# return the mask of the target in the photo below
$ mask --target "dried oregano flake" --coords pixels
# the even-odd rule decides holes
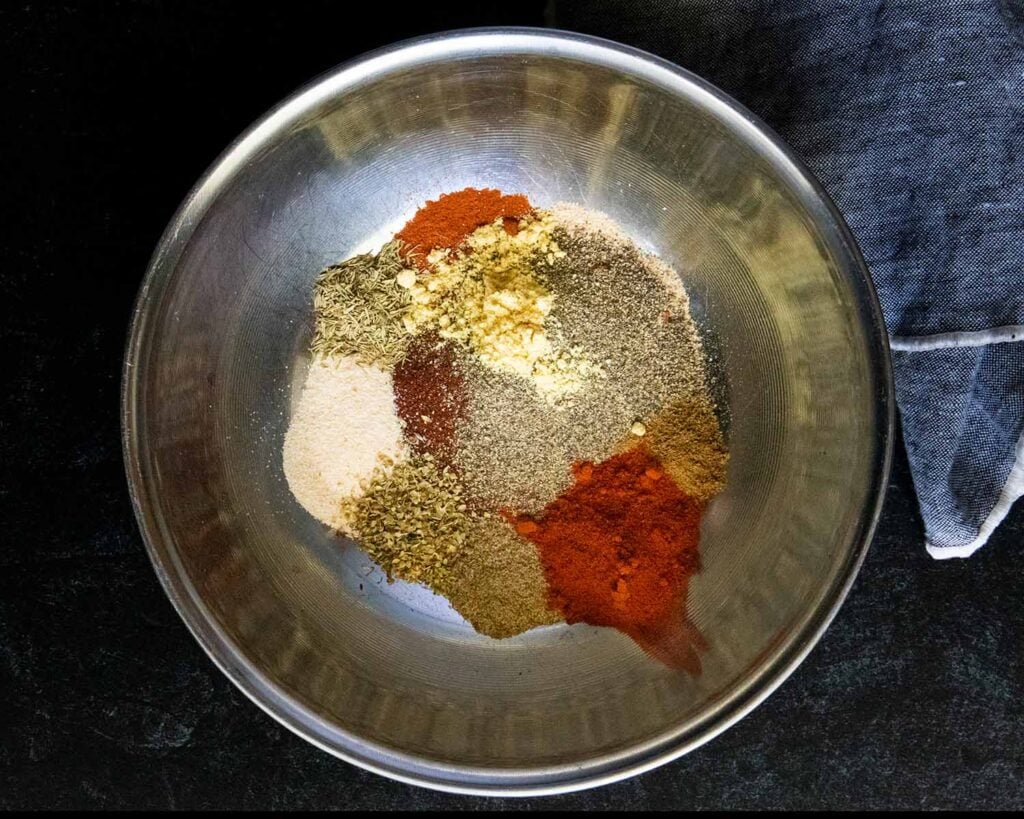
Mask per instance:
[[[397,464],[390,471],[380,470],[374,475],[362,497],[344,502],[342,511],[353,523],[363,549],[384,569],[388,577],[427,584],[436,590],[442,590],[450,575],[451,566],[464,549],[469,522],[460,484],[456,476],[446,468],[440,468],[431,456],[418,456]]]

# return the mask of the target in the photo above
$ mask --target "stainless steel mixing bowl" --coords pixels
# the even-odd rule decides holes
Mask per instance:
[[[258,705],[301,736],[348,761],[401,780],[447,790],[496,794],[561,792],[619,779],[672,759],[710,739],[762,701],[801,661],[835,614],[865,554],[887,479],[893,406],[881,315],[865,267],[839,215],[799,162],[743,108],[701,80],[659,59],[612,43],[553,31],[481,30],[432,37],[380,51],[325,76],[277,107],[230,147],[189,195],[159,244],[138,299],[125,365],[123,424],[127,470],[137,515],[158,575],[176,608],[215,663]],[[691,585],[690,614],[710,644],[699,677],[664,668],[614,630],[558,625],[499,642],[478,635],[439,599],[404,583],[388,585],[358,549],[338,543],[294,501],[282,476],[281,446],[310,336],[311,288],[318,269],[382,240],[427,199],[469,185],[524,193],[540,205],[568,199],[608,213],[680,271],[719,372],[732,452],[728,490],[711,504],[703,529],[703,571]]]

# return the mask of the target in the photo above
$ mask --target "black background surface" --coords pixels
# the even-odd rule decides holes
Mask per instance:
[[[850,598],[817,648],[782,688],[738,726],[676,763],[612,787],[556,798],[507,801],[445,795],[394,783],[335,760],[282,729],[241,695],[205,657],[167,602],[143,549],[128,501],[121,460],[118,407],[121,360],[131,304],[152,249],[181,198],[219,151],[270,106],[313,76],[365,50],[416,34],[472,25],[558,22],[540,2],[451,4],[410,14],[373,3],[360,9],[361,26],[337,2],[287,2],[257,15],[240,2],[0,4],[0,168],[0,331],[4,396],[0,432],[0,807],[201,808],[461,808],[1024,807],[1024,674],[1020,556],[1024,511],[1017,507],[989,545],[969,561],[934,562],[927,554],[901,444],[877,538]]]

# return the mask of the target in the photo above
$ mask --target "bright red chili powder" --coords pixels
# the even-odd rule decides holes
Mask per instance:
[[[549,587],[550,602],[571,622],[613,627],[627,634],[652,655],[671,666],[699,673],[699,652],[707,648],[702,637],[686,617],[687,578],[700,569],[698,546],[702,504],[682,493],[657,460],[643,448],[635,448],[598,463],[580,462],[574,466],[575,484],[536,516],[509,516],[519,533],[537,544]]]
[[[436,200],[428,201],[395,236],[403,243],[403,252],[414,254],[418,266],[426,268],[426,256],[435,248],[457,248],[477,228],[502,218],[506,230],[513,234],[518,230],[518,220],[534,210],[525,195],[503,195],[500,190],[467,188],[456,192],[443,194]]]

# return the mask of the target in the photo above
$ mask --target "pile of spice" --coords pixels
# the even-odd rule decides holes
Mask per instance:
[[[561,620],[615,628],[630,636],[652,656],[673,667],[698,672],[704,640],[685,614],[688,579],[699,570],[699,532],[704,506],[724,488],[728,454],[709,387],[707,363],[679,276],[660,260],[642,251],[608,218],[570,203],[535,209],[525,196],[468,188],[426,203],[379,253],[353,257],[323,271],[316,280],[310,368],[287,433],[283,453],[285,475],[298,502],[326,525],[354,538],[390,578],[423,584],[439,594],[480,633],[500,639]]]
[[[404,427],[406,439],[414,452],[433,456],[442,466],[451,467],[454,459],[459,424],[464,416],[466,398],[462,366],[454,351],[437,336],[425,334],[416,337],[411,341],[405,358],[396,365],[394,373],[395,407]]]
[[[437,465],[430,455],[412,458],[389,469],[377,469],[363,495],[342,501],[345,519],[350,520],[367,554],[387,572],[388,576],[439,587],[448,579],[452,562],[464,551],[467,526],[466,508],[458,481],[450,471]]]
[[[687,669],[695,666],[694,651],[666,652],[664,642],[669,625],[682,619],[687,577],[699,569],[698,538],[701,502],[684,494],[645,447],[636,447],[597,464],[584,462],[574,465],[574,485],[536,516],[512,516],[516,531],[538,545],[552,600],[570,623],[581,622],[620,629],[652,653],[665,654],[671,663]]]
[[[424,268],[429,266],[425,261],[433,250],[458,248],[475,229],[500,220],[511,234],[518,230],[519,220],[532,214],[534,209],[524,195],[503,195],[499,190],[467,188],[457,192],[442,194],[436,201],[427,202],[396,235],[395,239],[403,245],[406,255],[415,259]]]
[[[302,392],[285,437],[283,448],[283,470],[291,491],[302,506],[328,526],[350,535],[355,532],[341,502],[361,494],[365,484],[373,475],[386,471],[396,462],[404,459],[408,452],[401,423],[395,410],[391,378],[387,372],[361,363],[354,357],[317,357],[311,363]]]
[[[335,357],[352,355],[366,365],[379,364],[389,369],[402,358],[411,340],[401,321],[411,300],[408,289],[400,284],[409,282],[416,274],[408,268],[399,253],[399,242],[390,242],[376,254],[359,255],[319,273],[314,299],[315,325],[312,352],[320,356]]]

